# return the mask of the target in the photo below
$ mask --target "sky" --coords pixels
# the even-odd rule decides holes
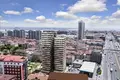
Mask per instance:
[[[84,21],[86,25],[86,29],[107,29],[111,29],[116,30],[120,29],[120,0],[1,0],[0,3],[0,23],[1,27],[46,27],[65,28],[77,28],[78,26],[78,22],[82,20],[83,21]]]

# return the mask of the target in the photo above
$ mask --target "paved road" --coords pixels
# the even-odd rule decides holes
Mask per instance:
[[[103,69],[103,80],[120,80],[120,64],[118,56],[119,53],[120,55],[120,44],[115,40],[114,36],[110,33],[106,35],[106,38],[104,50],[103,61],[102,59],[103,65],[102,63]]]

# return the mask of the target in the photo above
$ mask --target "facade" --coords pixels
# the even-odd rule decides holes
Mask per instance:
[[[27,59],[22,56],[18,56],[6,55],[1,55],[0,58],[0,74],[13,75],[17,76],[17,78],[16,76],[17,80],[26,80],[27,78]]]
[[[20,30],[20,33],[19,38],[25,38],[25,30]]]
[[[41,31],[38,30],[36,31],[29,30],[28,33],[28,39],[33,39],[40,40],[41,38]]]
[[[12,75],[8,75],[0,74],[0,80],[17,80],[16,76]]]
[[[28,39],[35,39],[35,31],[29,30],[28,33]]]
[[[24,38],[25,38],[25,30],[13,30],[13,37]]]
[[[35,30],[35,38],[36,40],[40,40],[41,38],[41,31],[37,30],[36,32]]]
[[[80,40],[84,39],[85,31],[85,23],[82,21],[81,20],[78,24],[78,40]]]
[[[42,44],[41,49],[42,47],[42,52],[43,52],[42,56],[43,60],[42,58],[42,63],[43,69],[42,67],[42,72],[48,73],[54,70],[54,37],[56,37],[56,32],[52,31],[43,31],[42,34],[41,38]]]
[[[65,47],[65,43],[66,39],[65,38],[57,37],[54,39],[54,59],[55,71],[64,71],[66,67],[66,60]]]
[[[3,37],[4,35],[4,33],[2,32],[0,32],[0,37]]]
[[[11,30],[7,31],[7,36],[13,37],[13,31],[9,31]]]

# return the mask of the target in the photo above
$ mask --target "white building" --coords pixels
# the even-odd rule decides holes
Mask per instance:
[[[80,73],[86,74],[90,77],[92,78],[93,75],[95,71],[97,65],[95,64],[97,63],[91,62],[85,62],[87,61],[83,62],[83,63],[80,69]]]

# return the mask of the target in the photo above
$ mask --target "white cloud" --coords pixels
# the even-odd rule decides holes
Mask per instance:
[[[28,7],[24,7],[24,11],[21,13],[32,13],[33,11],[33,9]]]
[[[31,23],[37,23],[37,21],[35,20],[29,19],[25,19],[24,22]]]
[[[46,21],[46,18],[45,17],[41,15],[41,16],[36,17],[36,20],[44,22]]]
[[[76,19],[78,17],[76,15],[68,13],[69,12],[58,11],[60,12],[56,12],[55,16],[56,14],[56,17],[62,17],[66,19]]]
[[[113,16],[111,17],[120,18],[120,9],[119,8],[118,10],[111,15]]]
[[[6,11],[4,11],[4,14],[15,15],[20,15],[22,14],[18,11],[10,10]]]
[[[117,5],[120,5],[120,0],[117,0]]]
[[[100,16],[93,15],[92,17],[91,15],[91,19],[100,19],[102,17]]]
[[[28,7],[24,7],[24,11],[20,11],[22,12],[18,11],[10,10],[4,11],[4,14],[15,15],[20,15],[26,13],[32,13],[33,11],[33,9]]]
[[[82,0],[75,3],[75,4],[69,7],[68,8],[69,12],[73,13],[84,12],[99,12],[107,10],[105,2],[102,0]]]

